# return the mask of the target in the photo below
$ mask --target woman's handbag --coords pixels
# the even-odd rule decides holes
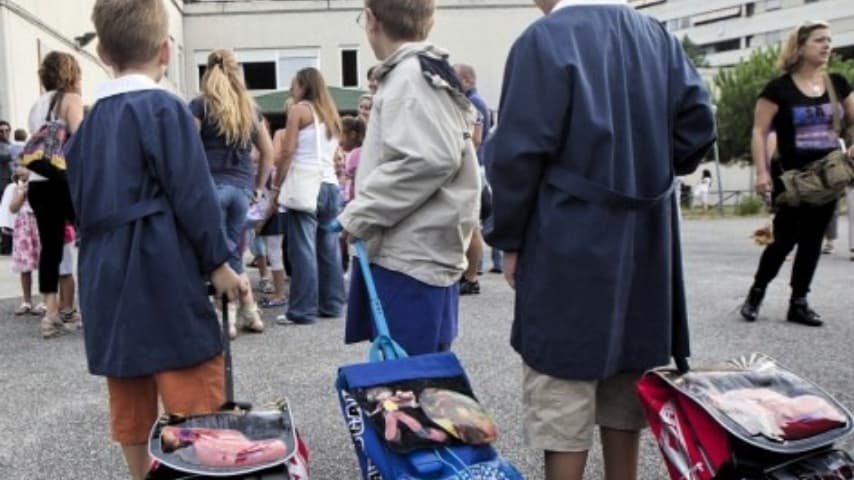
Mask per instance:
[[[26,143],[19,158],[19,164],[27,169],[48,179],[64,179],[66,174],[66,162],[63,147],[70,135],[65,123],[57,118],[56,112],[59,108],[65,95],[61,91],[54,94],[49,106],[45,122],[38,131],[34,133]]]
[[[313,116],[316,138],[316,152],[318,156],[318,166],[302,165],[292,162],[282,185],[278,198],[278,204],[290,210],[311,213],[316,213],[318,198],[322,181],[322,174],[323,164],[322,159],[320,123],[313,107],[308,104]]]
[[[839,138],[841,150],[835,150],[824,157],[810,163],[803,168],[785,171],[780,178],[784,191],[777,196],[776,203],[782,205],[796,207],[802,204],[813,205],[824,205],[837,199],[844,194],[846,187],[854,185],[854,160],[848,157],[844,140]],[[835,132],[841,132],[841,120],[836,113],[840,104],[835,89],[829,76],[825,75],[825,81],[828,94],[831,99],[833,126]]]

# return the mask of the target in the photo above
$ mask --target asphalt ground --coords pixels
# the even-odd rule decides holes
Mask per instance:
[[[748,235],[763,222],[762,218],[693,220],[685,223],[683,235],[694,356],[692,362],[697,365],[755,352],[768,353],[795,371],[818,383],[850,408],[854,408],[854,296],[851,291],[854,263],[848,260],[846,236],[837,241],[837,253],[822,257],[810,299],[828,323],[822,328],[809,328],[783,322],[787,307],[790,261],[769,289],[759,322],[750,325],[739,320],[736,310],[750,284],[761,249],[753,245]],[[0,479],[127,479],[119,448],[109,441],[105,381],[87,373],[81,335],[71,334],[47,341],[39,337],[37,317],[15,317],[12,312],[20,300],[11,298],[0,303]],[[266,315],[268,330],[262,335],[242,335],[234,344],[236,398],[261,404],[285,396],[290,399],[299,426],[311,450],[311,468],[313,479],[358,479],[358,471],[348,434],[339,412],[333,384],[338,366],[365,360],[367,345],[344,346],[342,319],[328,319],[309,326],[275,325],[273,311]],[[481,279],[482,293],[461,300],[461,336],[454,346],[482,402],[495,418],[502,432],[496,447],[530,479],[542,478],[541,453],[524,447],[521,429],[521,363],[508,343],[511,318],[512,293],[499,275],[486,273]],[[641,479],[666,479],[661,457],[650,436],[643,435]],[[587,479],[603,478],[598,446],[590,455]],[[854,442],[850,438],[839,446],[854,451]],[[844,220],[839,227],[842,234],[848,231]]]

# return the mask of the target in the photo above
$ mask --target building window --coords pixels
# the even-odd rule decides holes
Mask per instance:
[[[697,26],[721,21],[733,18],[740,17],[742,13],[740,5],[735,7],[727,8],[696,15],[692,17],[692,22],[694,26]]]
[[[358,49],[341,49],[341,87],[359,87],[358,57]]]
[[[707,44],[701,46],[704,50],[706,54],[712,54],[729,51],[735,50],[739,50],[741,47],[741,40],[742,39],[738,38]]]
[[[245,84],[248,90],[274,90],[277,88],[276,63],[272,61],[267,62],[245,62],[241,64],[242,66]]]
[[[782,8],[782,0],[766,0],[765,5],[765,11],[770,11],[777,10]]]
[[[308,67],[319,68],[318,50],[314,48],[306,48],[292,49],[285,48],[281,49],[239,49],[234,51],[240,65],[246,86],[248,90],[266,90],[289,89],[292,79],[299,70]],[[196,51],[194,55],[198,76],[199,86],[206,69],[208,51]]]
[[[278,60],[278,89],[289,89],[292,81],[296,74],[302,69],[311,67],[315,68],[319,68],[319,63],[316,55],[307,55],[300,53],[289,53],[281,54]]]

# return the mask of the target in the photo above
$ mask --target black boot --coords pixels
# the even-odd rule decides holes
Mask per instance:
[[[820,319],[820,315],[810,308],[805,297],[791,298],[787,317],[787,321],[810,326],[818,327],[823,325],[823,321]]]
[[[740,313],[744,320],[750,322],[755,322],[758,316],[759,309],[765,294],[765,290],[757,287],[752,287],[749,292],[746,300],[740,309]]]

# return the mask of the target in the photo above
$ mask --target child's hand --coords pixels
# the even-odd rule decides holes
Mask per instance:
[[[217,297],[220,297],[225,294],[230,301],[234,301],[248,293],[249,289],[248,283],[232,270],[228,264],[224,263],[211,273],[211,281],[217,293]]]

